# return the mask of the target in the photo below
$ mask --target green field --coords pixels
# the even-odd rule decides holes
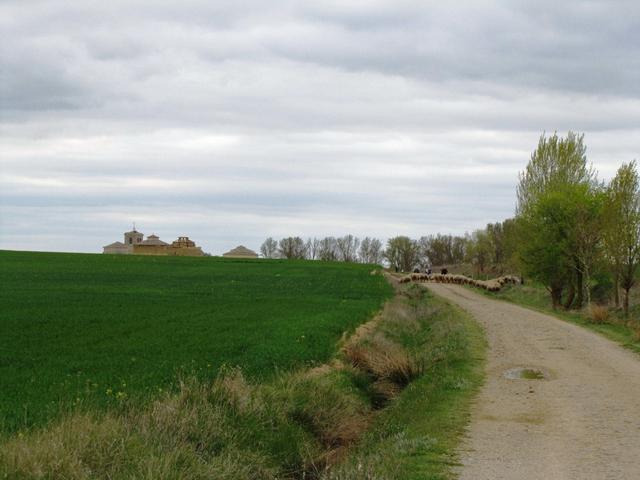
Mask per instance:
[[[222,369],[214,382],[188,378],[176,390],[159,395],[155,401],[125,409],[78,412],[57,419],[45,427],[0,438],[0,479],[124,480],[134,478],[250,480],[314,479],[319,480],[376,479],[396,480],[453,478],[451,468],[457,461],[458,444],[466,429],[470,405],[483,379],[485,341],[480,327],[466,314],[417,285],[397,285],[396,294],[368,326],[341,343],[344,347],[322,368],[293,370],[250,383],[238,369]]]
[[[277,370],[322,362],[335,354],[337,339],[373,314],[393,292],[381,275],[369,275],[373,267],[364,265],[295,261],[239,260],[205,258],[118,256],[1,251],[0,260],[0,432],[10,432],[42,424],[67,409],[100,408],[141,401],[175,386],[179,374],[213,379],[222,364],[241,366],[250,378],[267,379]]]

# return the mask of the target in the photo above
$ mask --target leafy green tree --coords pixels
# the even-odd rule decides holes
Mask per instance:
[[[434,266],[439,265],[443,265],[447,263],[448,253],[450,248],[448,244],[447,237],[444,235],[439,234],[435,235],[424,236],[419,239],[420,253],[422,262],[425,266],[430,264]]]
[[[387,242],[387,247],[385,251],[385,256],[391,267],[397,271],[402,271],[407,272],[412,271],[415,266],[419,263],[419,247],[417,242],[405,236],[398,236],[390,239]]]
[[[448,235],[438,234],[421,237],[418,243],[420,248],[421,264],[425,265],[439,266],[464,262],[466,242],[463,237]]]
[[[512,271],[510,273],[521,272],[521,265],[519,261],[518,251],[521,240],[522,242],[519,226],[517,219],[513,218],[504,220],[502,224],[503,238],[503,258],[506,269]]]
[[[490,246],[490,261],[494,264],[502,264],[504,261],[504,235],[503,224],[499,222],[494,223],[489,223],[486,228],[487,240]]]
[[[451,243],[451,254],[450,263],[455,264],[464,262],[466,245],[466,238],[459,236],[453,236]]]
[[[476,267],[478,276],[484,274],[487,265],[492,262],[494,250],[492,244],[490,235],[485,228],[485,230],[476,230],[467,241],[467,259]]]
[[[606,222],[604,230],[604,235],[607,257],[611,260],[614,276],[614,286],[616,298],[616,306],[619,305],[618,288],[622,287],[625,293],[623,304],[625,315],[629,313],[629,291],[634,284],[640,260],[640,181],[635,160],[621,166],[607,188],[604,217]]]
[[[569,284],[577,294],[576,307],[581,308],[586,275],[587,301],[591,300],[588,292],[596,253],[600,240],[600,212],[602,204],[595,172],[587,163],[586,148],[583,143],[583,136],[570,131],[564,139],[555,134],[548,138],[543,134],[524,172],[520,174],[517,192],[518,203],[517,208],[518,225],[522,227],[518,253],[524,269],[530,275],[545,284],[550,291],[554,307],[560,306],[563,292]],[[573,301],[573,294],[569,295],[569,306]]]
[[[591,304],[591,295],[592,281],[595,267],[602,253],[602,241],[604,226],[604,219],[603,212],[605,196],[603,190],[596,185],[580,184],[571,186],[567,189],[565,201],[569,203],[569,209],[571,216],[567,224],[570,234],[570,250],[565,253],[574,259],[574,267],[582,281],[581,289],[586,295],[587,306]]]
[[[596,180],[596,174],[592,167],[587,164],[586,153],[586,147],[583,142],[584,135],[578,135],[570,131],[566,138],[558,137],[557,132],[548,138],[542,133],[537,147],[532,154],[525,171],[520,173],[517,191],[517,214],[521,213],[531,206],[535,204],[539,197],[549,191],[560,188],[564,185],[577,184],[593,184]]]
[[[567,224],[570,220],[571,213],[563,193],[553,191],[538,196],[536,203],[531,206],[519,216],[523,241],[519,251],[522,262],[524,273],[534,278],[544,284],[550,293],[554,309],[561,306],[563,292],[571,276],[572,260],[567,254],[570,244],[566,229]]]

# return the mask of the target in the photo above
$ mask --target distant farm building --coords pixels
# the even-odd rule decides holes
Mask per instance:
[[[132,254],[134,245],[138,245],[142,243],[144,239],[144,235],[134,229],[132,231],[124,233],[124,243],[117,241],[104,247],[103,248],[103,253],[108,254]]]
[[[148,236],[145,241],[143,233],[134,230],[124,233],[124,243],[120,242],[115,242],[103,247],[103,254],[110,254],[158,255],[173,256],[204,256],[204,252],[191,240],[186,236],[180,237],[175,241],[170,244],[163,241],[157,236],[153,234]]]
[[[255,252],[241,245],[223,254],[223,257],[232,258],[258,258],[258,254]]]

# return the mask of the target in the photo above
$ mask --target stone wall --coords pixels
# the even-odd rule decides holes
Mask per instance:
[[[132,249],[128,246],[126,245],[123,245],[119,246],[108,246],[103,248],[103,253],[106,254],[119,254],[123,255],[130,254],[132,253]]]
[[[153,255],[176,256],[204,256],[204,254],[200,247],[175,247],[172,245],[133,245],[133,255]]]
[[[176,248],[172,246],[169,246],[167,255],[180,256],[204,256],[204,252],[202,251],[201,247],[188,247]]]

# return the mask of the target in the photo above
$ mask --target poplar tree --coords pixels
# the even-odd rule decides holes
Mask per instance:
[[[619,305],[618,289],[621,287],[624,291],[623,309],[626,316],[629,312],[629,291],[634,285],[640,259],[640,181],[635,160],[627,164],[623,164],[618,170],[616,175],[611,181],[607,190],[604,218],[606,222],[604,235],[607,255],[612,264],[613,269],[616,306]]]
[[[526,273],[545,284],[551,294],[554,307],[560,305],[563,293],[567,286],[576,294],[575,307],[582,308],[584,289],[589,289],[593,260],[589,248],[598,244],[599,238],[594,230],[598,228],[598,185],[595,172],[587,163],[586,152],[582,136],[569,131],[565,139],[555,133],[549,137],[542,135],[524,172],[520,173],[517,191],[517,217],[524,233],[519,252],[520,259]],[[571,292],[565,308],[571,307],[574,296]],[[577,222],[587,222],[583,229]]]

